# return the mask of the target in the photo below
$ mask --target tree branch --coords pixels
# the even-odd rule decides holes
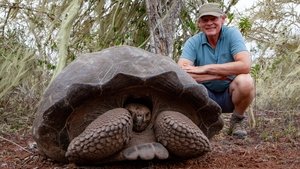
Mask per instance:
[[[60,73],[65,66],[67,61],[68,52],[68,48],[70,36],[73,23],[77,16],[81,6],[83,2],[83,0],[73,0],[66,10],[63,12],[62,16],[64,17],[62,20],[61,27],[58,36],[58,43],[59,41],[58,50],[58,56],[59,60],[56,68],[52,77],[51,81]]]

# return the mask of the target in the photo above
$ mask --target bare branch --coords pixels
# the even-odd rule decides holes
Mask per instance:
[[[62,22],[58,38],[59,44],[59,52],[58,56],[59,60],[56,68],[52,77],[52,79],[51,81],[60,73],[65,66],[67,61],[68,53],[68,48],[71,31],[73,23],[77,16],[81,6],[83,2],[83,0],[74,0],[64,12],[62,16],[64,17],[62,20]]]

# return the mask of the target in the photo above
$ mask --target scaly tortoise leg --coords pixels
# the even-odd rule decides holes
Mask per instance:
[[[211,150],[209,141],[207,137],[203,133],[197,125],[193,123],[190,119],[181,113],[173,111],[162,111],[157,117],[155,123],[155,133],[157,140],[169,150],[169,152],[179,157],[185,157],[183,158],[193,157],[197,156],[202,155]]]
[[[101,160],[112,155],[123,148],[125,144],[127,144],[132,134],[133,121],[131,115],[127,109],[121,108],[115,108],[101,115],[90,124],[86,128],[81,134],[73,139],[69,145],[66,154],[66,156],[70,162],[80,163],[83,162],[96,162]]]

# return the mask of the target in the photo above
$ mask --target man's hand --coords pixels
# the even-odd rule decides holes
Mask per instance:
[[[207,72],[205,68],[205,66],[193,66],[186,64],[187,65],[183,65],[182,68],[184,70],[188,73],[202,75],[207,74]]]

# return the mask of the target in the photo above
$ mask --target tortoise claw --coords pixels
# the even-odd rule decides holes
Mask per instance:
[[[117,108],[109,111],[101,115],[96,119],[78,136],[73,139],[69,145],[66,154],[66,156],[70,162],[80,163],[83,162],[97,162],[112,155],[118,151],[120,151],[129,140],[131,136],[132,132],[132,119],[130,114],[127,109],[121,108]]]
[[[155,123],[155,133],[157,140],[161,143],[168,149],[170,153],[180,157],[193,157],[202,155],[211,150],[210,144],[208,139],[203,133],[197,125],[193,123],[190,119],[181,113],[173,111],[162,111],[158,116]]]
[[[155,157],[158,159],[167,159],[169,156],[168,150],[162,145],[159,143],[154,142],[152,143],[146,143],[130,147],[126,149],[122,152],[126,160],[135,160],[139,159],[146,160],[151,160],[155,158]]]

